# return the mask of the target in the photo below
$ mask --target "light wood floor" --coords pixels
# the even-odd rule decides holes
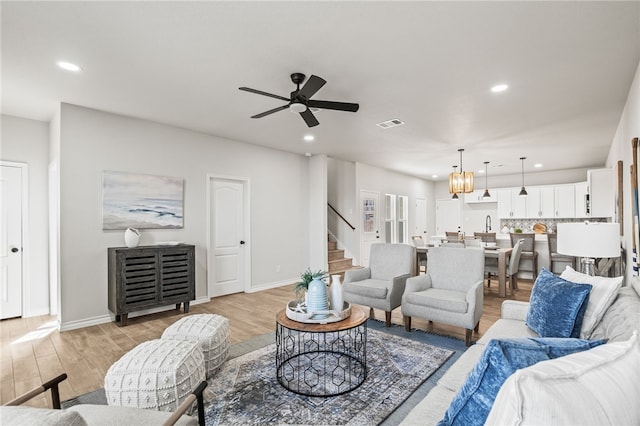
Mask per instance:
[[[0,362],[1,368],[0,403],[4,403],[65,371],[69,378],[61,383],[61,399],[64,400],[102,387],[107,369],[124,354],[140,343],[160,337],[164,329],[183,316],[182,311],[171,311],[129,319],[127,327],[120,327],[113,322],[65,332],[55,330],[55,317],[51,316],[11,319],[0,321]],[[231,343],[240,342],[275,330],[275,313],[294,297],[293,285],[253,293],[241,293],[215,298],[211,302],[192,306],[189,313],[214,313],[230,318]],[[490,288],[485,287],[485,305],[477,339],[500,317],[500,306],[503,300],[497,294],[497,282],[493,282]],[[425,321],[414,318],[412,324],[414,328],[424,329],[464,339],[464,330],[436,323],[431,326]],[[525,301],[529,300],[532,284],[530,280],[520,280],[518,290],[507,298]],[[49,394],[32,399],[27,405],[42,407],[50,406]],[[392,323],[403,325],[400,308],[393,311]],[[384,312],[375,310],[375,318],[384,321]]]

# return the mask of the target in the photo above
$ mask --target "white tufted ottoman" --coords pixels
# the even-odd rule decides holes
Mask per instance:
[[[124,355],[110,367],[105,377],[105,394],[109,405],[133,407],[164,411],[174,411],[178,406],[205,378],[205,372],[203,355],[197,343],[172,340],[152,340],[139,345]]]
[[[198,342],[203,353],[207,379],[211,377],[218,369],[227,358],[229,351],[229,328],[228,319],[222,316],[213,314],[199,314],[185,317],[179,320],[167,328],[162,335],[162,340],[172,340],[191,341]]]

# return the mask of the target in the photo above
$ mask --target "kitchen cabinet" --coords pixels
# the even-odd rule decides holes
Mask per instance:
[[[528,195],[526,198],[526,218],[550,218],[555,217],[554,208],[555,203],[554,196],[554,187],[550,186],[543,186],[539,187],[531,187],[527,188]]]
[[[554,191],[554,217],[559,218],[572,218],[576,216],[575,184],[567,184],[565,185],[557,185],[553,187]]]
[[[575,218],[586,218],[590,216],[589,209],[589,199],[588,182],[580,182],[575,184]]]
[[[490,189],[490,197],[483,197],[485,189],[481,189],[479,190],[475,190],[471,193],[465,194],[464,199],[465,203],[469,204],[478,203],[482,203],[497,202],[496,192],[495,190],[491,191]]]
[[[502,189],[496,190],[498,209],[498,216],[501,218],[525,218],[527,213],[526,210],[526,197],[519,197],[520,188],[506,188]]]
[[[614,216],[615,207],[614,180],[613,168],[607,168],[605,169],[595,169],[587,171],[590,209],[590,217],[599,218],[609,218]]]

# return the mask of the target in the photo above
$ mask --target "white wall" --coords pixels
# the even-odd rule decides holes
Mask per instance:
[[[23,296],[26,303],[23,316],[27,317],[49,313],[48,241],[48,190],[47,183],[48,179],[49,137],[49,125],[44,122],[2,115],[1,120],[1,136],[0,159],[8,161],[20,162],[28,164],[28,180],[29,184],[28,209],[29,213],[27,241],[24,241],[23,259],[27,264],[27,273],[24,279],[24,292]]]
[[[327,205],[327,157],[324,155],[317,155],[309,158],[309,189],[308,187],[309,206],[308,210],[309,216],[309,261],[308,265],[312,271],[320,270],[324,270],[328,271]],[[303,214],[304,210],[297,210],[298,214]]]
[[[123,231],[102,231],[102,172],[107,170],[179,177],[184,179],[184,229],[141,230],[141,245],[162,241],[183,241],[196,245],[196,298],[205,298],[207,289],[206,270],[206,174],[249,177],[251,187],[251,224],[252,290],[268,287],[275,283],[294,282],[308,264],[309,229],[308,160],[302,156],[228,140],[156,123],[62,103],[60,119],[60,320],[63,330],[104,321],[107,314],[107,247],[123,246]]]
[[[352,226],[356,227],[357,219],[357,198],[356,189],[355,163],[329,158],[327,165],[328,197],[328,201]],[[339,247],[345,249],[345,257],[352,257],[359,249],[360,243],[356,237],[359,235],[332,211],[328,210],[328,227],[339,242]]]
[[[631,140],[640,136],[640,64],[639,64],[626,102],[625,107],[617,128],[605,166],[614,168],[617,177],[617,163],[619,160],[623,161],[623,204],[622,221],[624,229],[624,234],[622,240],[622,245],[626,252],[626,277],[627,283],[632,275],[632,206],[631,190],[630,167],[633,163],[632,148]],[[640,241],[640,231],[636,228],[636,242]],[[617,188],[612,188],[617,193]]]
[[[385,193],[400,195],[404,195],[409,197],[408,204],[409,222],[408,224],[409,236],[413,235],[415,228],[415,207],[416,199],[419,198],[426,200],[427,220],[427,238],[435,233],[435,209],[434,186],[433,182],[371,166],[361,163],[356,163],[356,195],[362,190],[376,191],[380,193],[380,200],[381,206],[380,213],[384,216],[384,197]],[[382,216],[381,228],[381,232],[384,233],[384,222]],[[384,235],[381,235],[381,240],[384,241]],[[360,213],[357,207],[356,214]]]

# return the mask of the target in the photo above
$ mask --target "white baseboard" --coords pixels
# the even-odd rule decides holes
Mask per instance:
[[[298,277],[278,282],[274,282],[265,284],[258,286],[252,287],[245,292],[252,293],[269,289],[277,288],[295,283],[299,281],[299,277]]]
[[[115,315],[109,312],[108,314],[90,318],[66,322],[63,324],[59,322],[59,331],[67,331],[92,326],[115,321]],[[174,304],[133,312],[128,315],[128,318],[133,318],[146,315],[175,309],[175,304]],[[190,306],[191,306],[203,303],[207,303],[210,301],[209,297],[205,296],[204,297],[200,297],[190,302]]]
[[[36,316],[49,315],[50,313],[49,309],[47,308],[41,308],[43,309],[31,310],[22,315],[23,318],[35,317]]]

